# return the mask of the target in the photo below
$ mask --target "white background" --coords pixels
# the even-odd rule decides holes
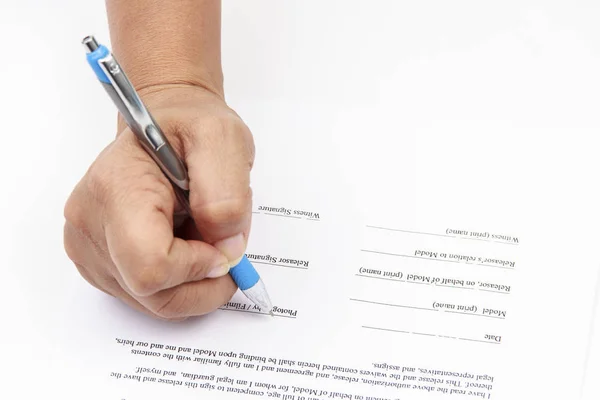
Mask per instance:
[[[62,359],[61,347],[52,342],[64,325],[64,311],[83,298],[98,296],[81,278],[65,256],[62,245],[63,207],[68,194],[98,153],[114,138],[115,108],[105,97],[88,68],[80,41],[86,34],[94,34],[105,42],[109,41],[103,1],[7,1],[0,2],[0,77],[0,116],[2,120],[2,183],[0,236],[2,240],[3,314],[0,390],[2,398],[22,398],[20,390],[44,398],[47,368],[55,368]],[[554,70],[564,71],[563,75],[543,76],[537,87],[549,97],[561,96],[565,118],[547,115],[543,108],[532,107],[540,120],[551,117],[574,130],[585,131],[600,109],[599,75],[600,49],[599,6],[597,2],[506,2],[496,3],[476,1],[433,2],[357,1],[227,1],[224,6],[223,43],[227,97],[233,105],[244,104],[242,115],[252,124],[268,118],[277,118],[276,110],[265,107],[300,97],[317,110],[319,105],[351,105],[356,85],[368,86],[365,71],[389,73],[400,47],[404,56],[422,60],[439,51],[458,54],[484,38],[510,36],[522,45],[506,51],[514,57],[504,62],[514,74],[534,68],[538,58],[556,49]],[[539,150],[544,153],[545,141],[564,142],[565,147],[587,154],[597,153],[597,141],[572,144],[566,132],[564,137],[539,138]],[[422,112],[428,101],[448,101],[451,113],[451,92],[435,92],[439,97],[415,99],[411,112]],[[590,363],[590,383],[600,375],[598,357]],[[587,399],[600,399],[598,384],[590,386]],[[595,248],[588,248],[590,262],[599,263]],[[392,47],[390,37],[402,38],[402,46]],[[266,161],[258,161],[258,174],[268,168]],[[578,207],[581,199],[574,198],[566,208]],[[600,338],[600,327],[595,328],[597,354]],[[96,302],[87,300],[85,304],[102,306],[100,296]],[[567,96],[587,95],[587,102],[577,96],[570,102]],[[291,140],[282,133],[281,146]],[[598,181],[578,182],[593,187]],[[349,64],[348,54],[356,54]],[[89,308],[91,314],[100,310]]]

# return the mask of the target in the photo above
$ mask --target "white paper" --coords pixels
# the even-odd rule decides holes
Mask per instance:
[[[301,2],[229,2],[224,5],[224,62],[228,100],[254,132],[258,155],[251,182],[255,193],[253,225],[248,252],[264,280],[277,309],[275,318],[255,313],[241,294],[215,313],[179,324],[151,320],[88,286],[59,251],[59,239],[36,253],[23,241],[10,247],[11,274],[20,285],[10,285],[11,300],[21,305],[13,320],[15,328],[5,340],[12,367],[6,382],[25,393],[52,393],[68,398],[144,400],[163,399],[391,399],[577,399],[581,392],[599,264],[595,252],[599,242],[596,140],[600,60],[589,11],[520,4],[497,7],[480,4],[372,2]],[[61,143],[74,145],[84,125],[100,147],[102,130],[112,126],[113,107],[91,80],[83,60],[80,73],[56,71],[74,86],[64,89],[90,99],[84,106],[79,98],[66,97],[64,105],[39,109],[49,115],[44,124],[32,120],[37,130],[62,123],[61,111],[75,119]],[[48,193],[31,191],[27,208],[43,221]],[[14,237],[23,237],[44,224],[30,222],[24,229],[15,215]],[[80,177],[67,158],[62,166],[72,182],[61,183],[62,194]],[[92,148],[88,159],[76,159],[82,172],[99,148]],[[51,213],[60,213],[61,200],[53,201]],[[58,217],[52,220],[52,237],[59,231]],[[37,83],[51,92],[52,85],[41,79]],[[90,91],[75,89],[82,82]]]
[[[287,399],[365,398],[406,399],[486,398],[511,399],[539,395],[545,398],[575,398],[580,391],[588,333],[597,269],[583,249],[592,249],[597,236],[585,227],[598,216],[586,209],[587,220],[554,216],[549,224],[543,221],[557,205],[542,186],[526,190],[530,160],[512,156],[510,162],[493,159],[520,141],[505,135],[495,143],[478,142],[475,134],[442,139],[447,136],[434,129],[396,139],[372,133],[368,140],[377,143],[378,157],[367,157],[338,173],[358,180],[359,185],[319,177],[319,168],[326,169],[326,153],[312,158],[312,167],[279,169],[278,175],[257,177],[252,240],[248,253],[265,280],[277,308],[275,319],[254,313],[242,295],[236,295],[225,309],[196,321],[170,326],[129,317],[130,312],[120,309],[102,335],[102,351],[108,358],[101,370],[104,388],[126,399],[209,396],[213,398],[268,397]],[[414,158],[392,158],[393,149],[411,140],[436,146],[413,146]],[[308,143],[323,135],[322,130],[303,136]],[[277,134],[263,130],[262,145]],[[276,157],[296,158],[285,147]],[[259,146],[266,153],[279,153],[275,147]],[[406,178],[408,185],[386,185]],[[586,232],[576,237],[559,232]],[[394,125],[392,120],[383,120],[381,127]],[[569,183],[559,178],[554,181],[563,187]],[[523,199],[514,187],[531,197]],[[379,186],[369,176],[384,180]]]
[[[600,372],[600,316],[600,292],[597,288],[595,303],[595,310],[593,319],[590,324],[591,328],[589,333],[590,337],[589,342],[589,346],[587,350],[585,365],[585,374],[581,392],[583,400],[592,400],[600,397],[600,387],[597,383],[597,377]],[[600,286],[600,275],[599,273],[597,286]]]

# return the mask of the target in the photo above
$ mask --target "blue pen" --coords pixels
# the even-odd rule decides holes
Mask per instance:
[[[87,36],[82,41],[87,53],[87,60],[102,85],[144,148],[170,180],[179,200],[189,215],[191,215],[189,203],[189,182],[186,168],[142,102],[129,80],[111,52],[104,45],[99,45],[93,36]],[[273,307],[262,280],[257,272],[245,255],[240,262],[229,271],[230,275],[239,288],[260,310],[264,310],[273,315]]]

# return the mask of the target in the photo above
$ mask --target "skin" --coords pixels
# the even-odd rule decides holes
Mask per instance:
[[[168,180],[140,145],[123,120],[118,117],[116,138],[99,155],[76,186],[65,204],[64,242],[66,253],[84,279],[98,289],[153,317],[170,320],[179,320],[211,312],[231,299],[237,288],[227,273],[244,254],[251,224],[252,192],[250,186],[250,173],[254,159],[254,144],[251,132],[241,119],[225,102],[220,50],[220,2],[208,0],[157,1],[153,0],[107,0],[106,4],[113,51],[146,105],[188,168],[190,180],[190,202],[193,215],[184,217]]]

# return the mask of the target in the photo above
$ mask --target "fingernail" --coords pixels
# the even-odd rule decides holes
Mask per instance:
[[[229,264],[225,264],[215,267],[208,272],[207,277],[208,278],[217,278],[225,275],[229,272],[230,268]]]
[[[229,261],[229,266],[231,267],[236,266],[244,255],[246,248],[246,244],[242,233],[237,235],[220,241],[215,244],[215,247],[221,251]]]

